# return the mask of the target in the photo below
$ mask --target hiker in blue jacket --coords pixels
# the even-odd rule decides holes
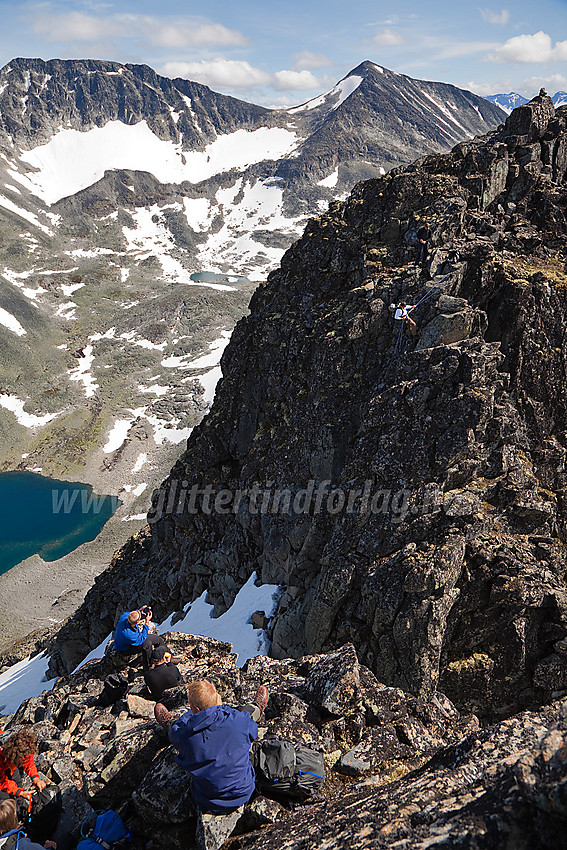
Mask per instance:
[[[149,669],[152,650],[158,646],[167,647],[162,637],[154,634],[148,634],[152,617],[152,612],[150,606],[145,606],[140,609],[122,613],[115,628],[114,644],[115,651],[123,653],[132,653],[139,649],[142,653],[142,658],[144,669]]]
[[[233,811],[248,802],[255,788],[255,775],[249,757],[250,744],[259,736],[257,724],[268,701],[268,691],[263,685],[258,688],[255,705],[250,704],[238,709],[224,705],[214,685],[205,680],[190,683],[187,688],[190,709],[174,721],[170,713],[163,704],[157,703],[155,709],[156,720],[169,731],[169,740],[178,751],[177,761],[192,777],[191,791],[194,801],[202,811],[217,814],[224,814]]]

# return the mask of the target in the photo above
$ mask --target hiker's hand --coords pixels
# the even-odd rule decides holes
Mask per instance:
[[[46,783],[39,777],[34,777],[32,780],[33,783],[38,792],[40,792],[46,787]]]
[[[31,802],[32,801],[33,793],[32,791],[21,791],[21,792],[18,796],[25,799],[29,802]]]
[[[44,844],[44,848],[54,848],[54,850],[56,850],[57,846],[56,842],[51,840],[47,840]]]

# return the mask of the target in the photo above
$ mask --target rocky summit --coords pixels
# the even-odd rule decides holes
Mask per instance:
[[[176,763],[174,750],[153,717],[154,703],[148,699],[138,661],[126,662],[112,653],[57,681],[52,691],[25,701],[5,725],[8,733],[31,725],[40,741],[37,765],[45,779],[59,786],[64,806],[57,836],[60,848],[74,847],[82,824],[94,811],[111,807],[121,813],[132,835],[131,850],[217,850],[230,838],[228,846],[242,848],[410,848],[513,848],[519,850],[565,847],[565,756],[566,704],[557,703],[480,730],[476,716],[462,715],[441,692],[420,699],[379,682],[357,659],[354,647],[348,644],[331,653],[284,661],[256,656],[239,669],[229,643],[168,632],[165,637],[186,680],[206,676],[216,684],[225,703],[237,706],[252,700],[259,684],[267,683],[271,694],[260,725],[260,737],[275,735],[317,749],[325,755],[326,781],[318,796],[301,805],[256,794],[236,816],[202,817],[192,803],[188,775]],[[106,709],[99,704],[105,676],[119,669],[127,680],[127,693]],[[187,693],[182,685],[165,693],[163,701],[177,717],[187,709]]]
[[[120,613],[150,598],[158,621],[206,591],[218,615],[227,609],[250,574],[284,589],[269,626],[274,658],[326,652],[352,641],[362,662],[384,683],[424,697],[440,688],[458,708],[494,720],[553,702],[567,693],[567,594],[565,586],[565,456],[567,448],[565,374],[567,112],[543,95],[514,111],[497,131],[355,187],[349,198],[313,221],[252,299],[250,316],[240,321],[222,358],[223,375],[212,410],[192,434],[186,450],[154,497],[148,525],[121,550],[52,645],[51,672],[63,675],[108,634]],[[389,308],[403,300],[415,305],[416,339],[396,327]],[[432,252],[424,274],[416,262],[416,232],[426,219],[432,226]]]

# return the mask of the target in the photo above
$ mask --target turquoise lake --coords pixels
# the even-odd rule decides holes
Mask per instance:
[[[93,540],[120,504],[118,497],[95,494],[90,485],[56,480],[31,472],[0,473],[0,574],[6,572],[18,563],[34,554],[39,554],[44,561],[53,561],[69,553],[85,542]]]

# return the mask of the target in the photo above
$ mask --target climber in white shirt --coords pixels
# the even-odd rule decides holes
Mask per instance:
[[[394,319],[405,323],[411,336],[415,337],[417,333],[417,327],[415,322],[411,319],[409,314],[415,307],[415,305],[409,305],[403,300],[396,309]]]

